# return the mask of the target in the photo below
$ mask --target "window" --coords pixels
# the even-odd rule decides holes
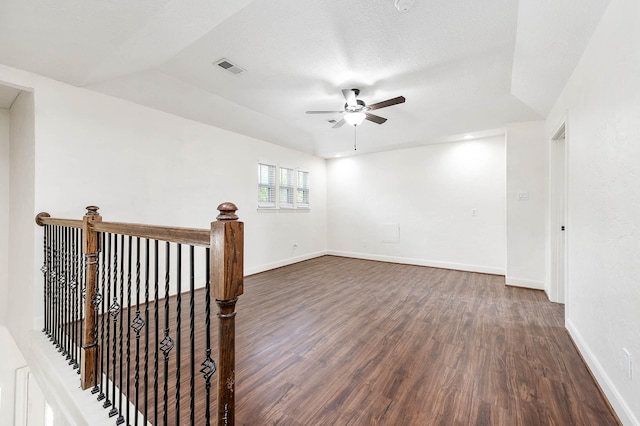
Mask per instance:
[[[297,208],[309,208],[309,172],[297,170]]]
[[[258,163],[258,206],[264,208],[272,208],[276,207],[276,166],[272,165]]]
[[[262,163],[258,163],[258,208],[271,209],[309,209],[309,172],[285,167],[277,167],[273,165]]]
[[[293,169],[285,168],[280,168],[279,195],[279,206],[286,208],[294,208],[294,189],[295,191],[294,171]]]

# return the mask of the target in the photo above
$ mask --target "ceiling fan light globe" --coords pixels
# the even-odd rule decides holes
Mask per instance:
[[[344,118],[347,123],[354,126],[360,125],[364,120],[366,118],[366,114],[362,112],[353,112],[346,114]]]

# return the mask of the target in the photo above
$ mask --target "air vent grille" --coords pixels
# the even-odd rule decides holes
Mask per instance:
[[[216,65],[229,72],[236,75],[246,72],[246,70],[239,66],[234,64],[227,59],[223,58],[215,62]]]

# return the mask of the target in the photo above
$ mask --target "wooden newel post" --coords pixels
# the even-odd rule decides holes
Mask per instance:
[[[217,217],[217,221],[211,223],[211,258],[210,269],[211,285],[216,302],[219,308],[219,338],[217,415],[219,425],[234,425],[235,419],[234,411],[235,373],[235,306],[238,298],[243,292],[243,250],[244,224],[238,221],[237,208],[233,203],[226,202],[217,206],[220,213]]]
[[[95,334],[97,319],[97,312],[94,306],[100,303],[99,299],[101,296],[97,290],[98,270],[98,256],[100,248],[99,234],[91,229],[90,224],[103,220],[98,211],[99,207],[93,206],[88,206],[87,211],[83,218],[83,251],[85,263],[85,281],[84,320],[82,332],[83,334],[82,361],[81,366],[81,387],[84,390],[97,383],[96,378],[98,367],[96,361],[99,349],[96,335]]]

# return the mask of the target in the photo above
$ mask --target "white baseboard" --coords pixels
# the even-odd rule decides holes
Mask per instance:
[[[259,265],[259,266],[247,269],[244,272],[245,276],[251,275],[285,266],[326,255],[328,251],[321,251],[310,253],[303,255],[285,259],[267,264]]]
[[[330,255],[354,258],[387,262],[431,267],[456,270],[491,274],[498,275],[504,275],[505,272],[503,268],[490,267],[478,265],[464,264],[424,259],[409,258],[370,254],[364,253],[349,252],[329,250],[325,253]]]
[[[507,275],[505,280],[507,285],[512,286],[541,290],[545,290],[545,283],[542,281],[513,277]]]
[[[615,385],[589,347],[585,342],[581,334],[570,319],[566,319],[566,328],[573,340],[586,364],[617,415],[623,425],[636,426],[640,426],[640,421],[620,394]]]

